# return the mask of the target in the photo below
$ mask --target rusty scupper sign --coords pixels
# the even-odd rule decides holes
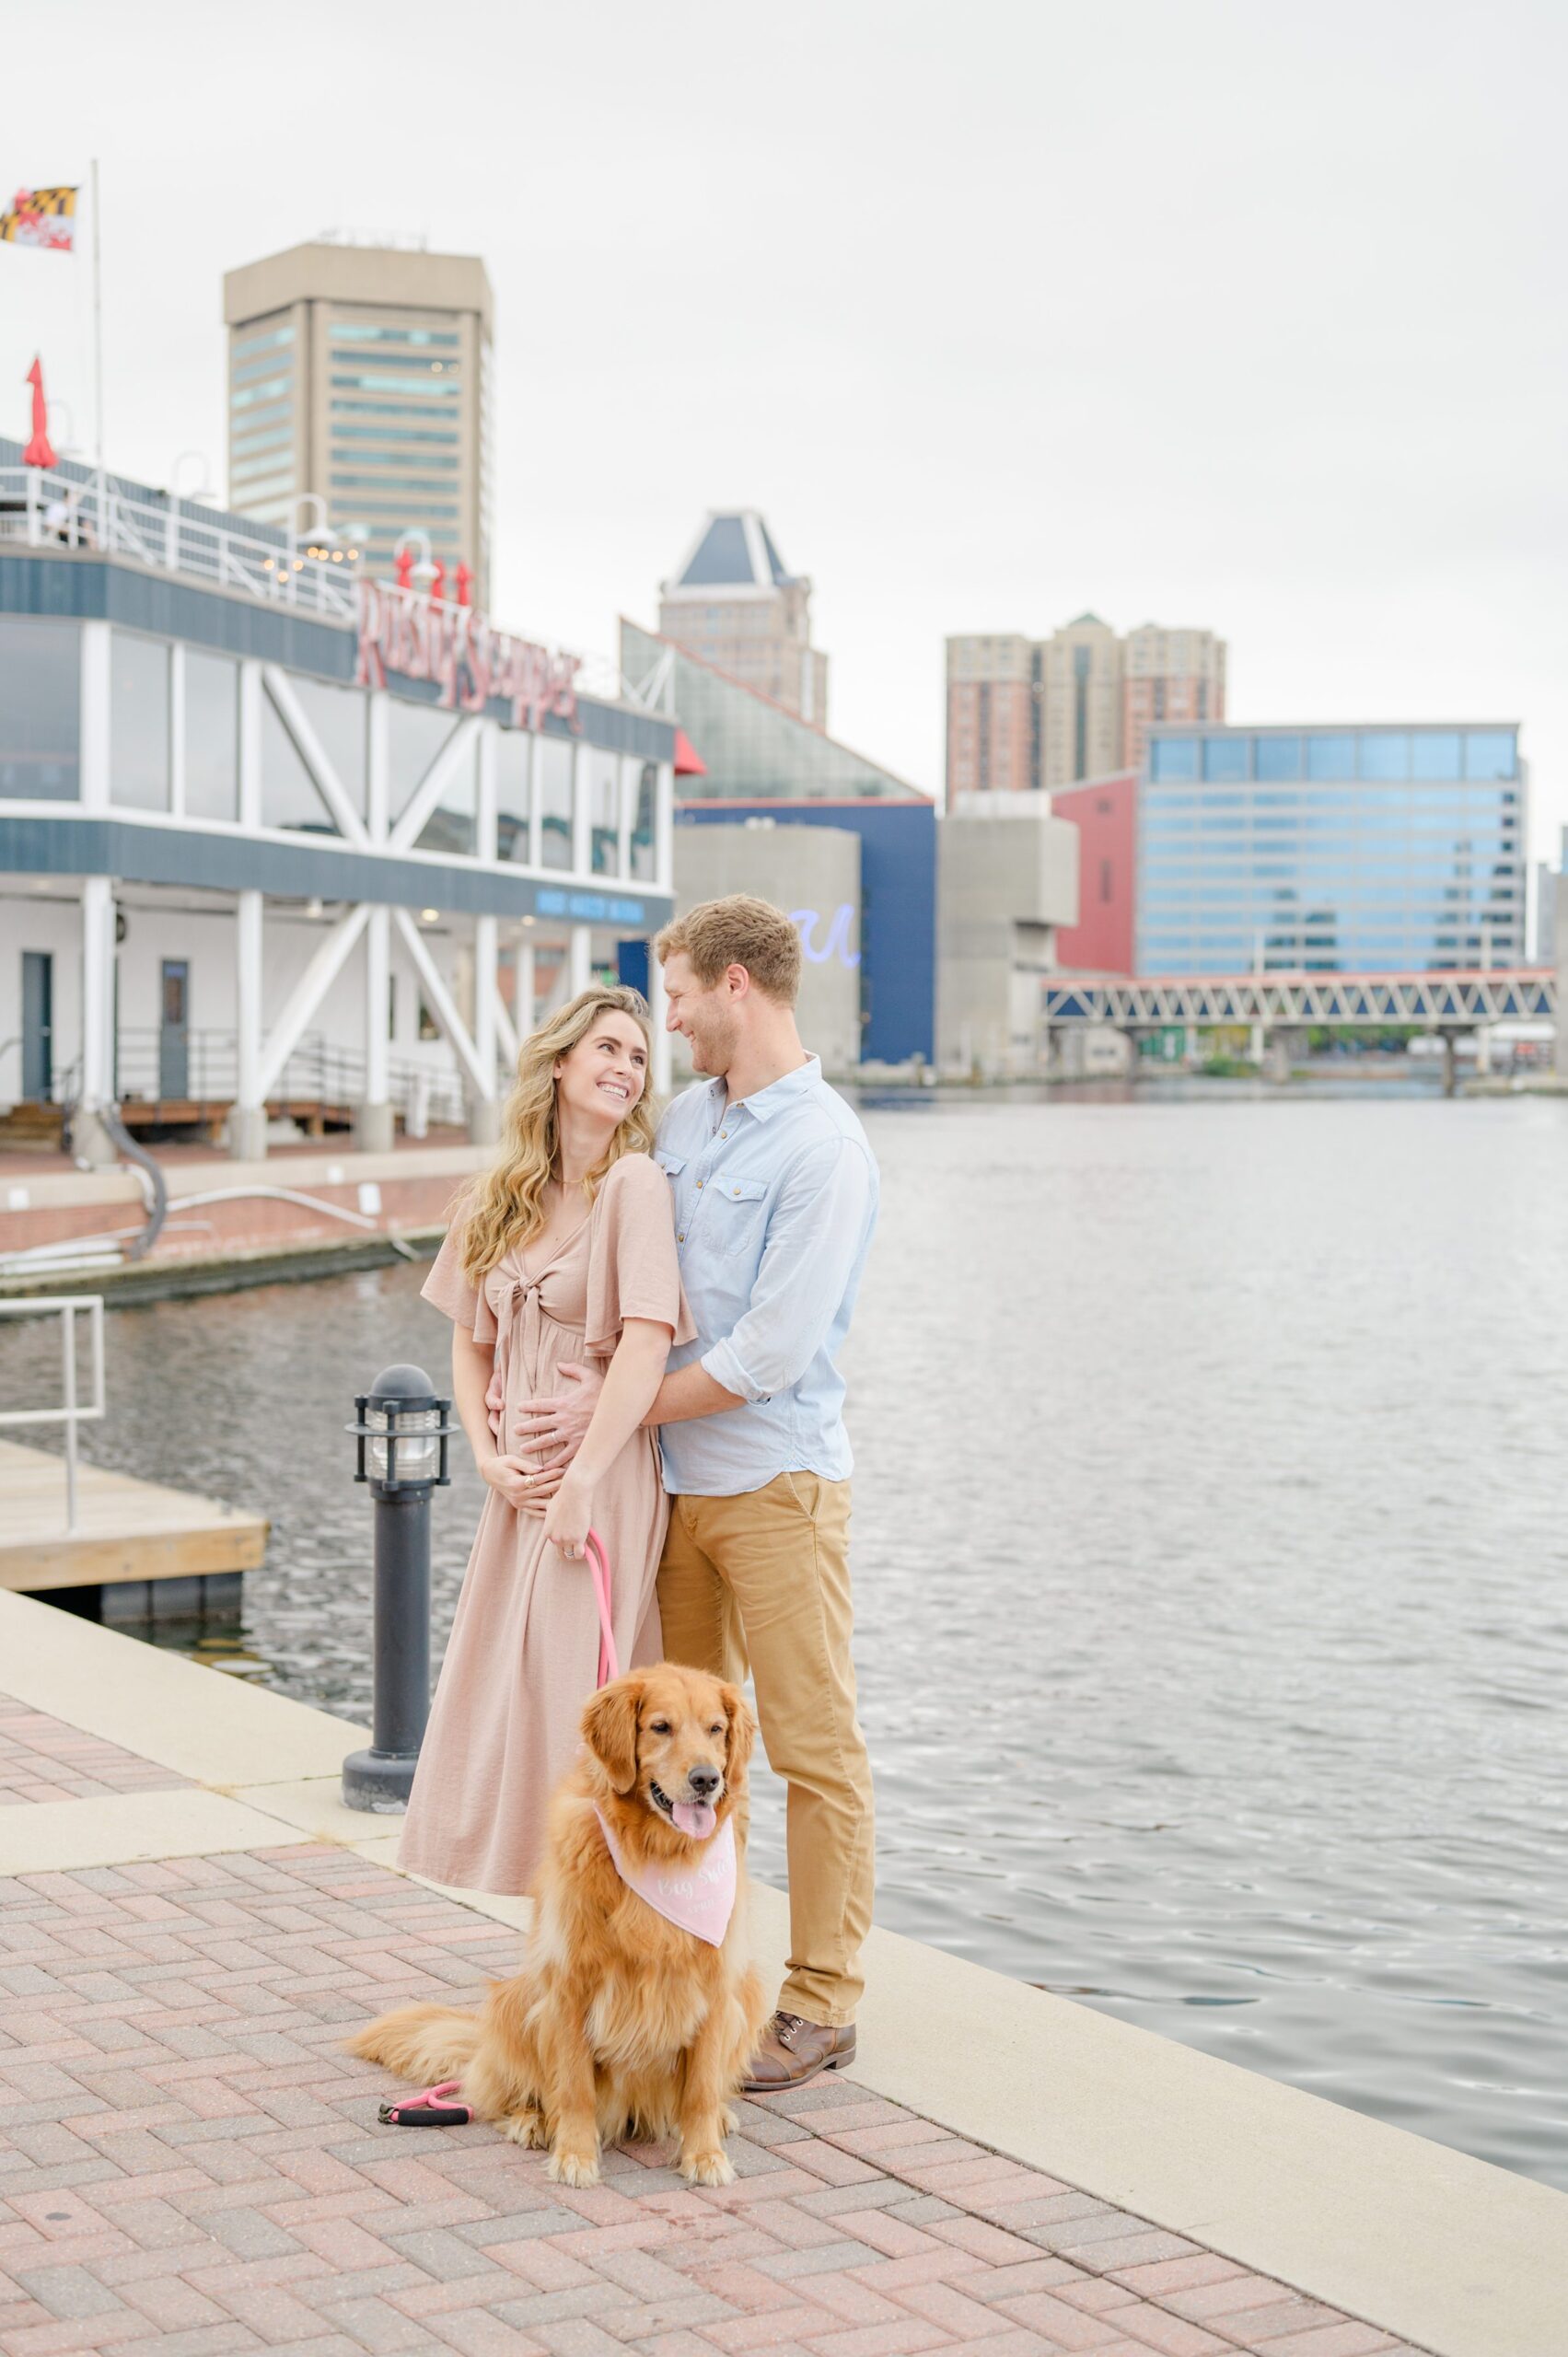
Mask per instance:
[[[509,701],[515,726],[537,731],[548,715],[556,714],[574,729],[579,725],[575,680],[583,658],[527,642],[492,628],[485,617],[468,606],[452,604],[416,590],[361,578],[358,583],[358,685],[384,688],[388,673],[440,683],[439,707],[479,713],[493,696]]]

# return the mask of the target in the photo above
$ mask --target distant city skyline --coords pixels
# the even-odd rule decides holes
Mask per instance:
[[[609,652],[618,609],[655,622],[656,591],[707,507],[756,507],[813,585],[813,635],[831,652],[834,734],[935,794],[944,780],[944,639],[959,632],[1045,637],[1068,616],[1193,618],[1230,644],[1232,723],[1521,714],[1542,854],[1568,817],[1568,604],[1562,568],[1568,462],[1558,424],[1568,401],[1555,232],[1568,171],[1556,121],[1568,26],[1529,0],[1429,13],[1413,51],[1409,10],[1330,0],[1308,13],[1123,0],[1111,11],[984,11],[972,41],[888,42],[886,14],[857,0],[802,0],[797,40],[687,0],[658,22],[620,0],[585,15],[526,15],[474,0],[448,85],[432,67],[425,13],[384,0],[372,42],[359,17],[281,0],[244,54],[243,121],[266,127],[261,149],[211,91],[226,42],[166,0],[127,14],[101,0],[58,0],[51,32],[93,65],[65,109],[34,110],[12,133],[13,183],[85,182],[95,156],[102,186],[105,432],[110,464],[150,482],[219,480],[227,434],[224,271],[345,224],[424,237],[433,251],[482,254],[495,292],[494,614],[521,633]],[[93,446],[90,273],[79,256],[0,248],[0,415],[26,434],[26,370],[42,354],[61,445]],[[179,140],[147,140],[122,101],[154,60]]]

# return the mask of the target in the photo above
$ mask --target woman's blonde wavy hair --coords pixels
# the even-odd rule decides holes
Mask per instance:
[[[470,1279],[479,1282],[507,1250],[523,1247],[546,1225],[546,1187],[556,1172],[561,1150],[554,1066],[568,1055],[608,1011],[626,1015],[637,1023],[651,1054],[651,1031],[646,1003],[635,989],[605,984],[583,992],[526,1039],[520,1050],[516,1083],[505,1109],[499,1157],[466,1198],[462,1269]],[[585,1177],[584,1190],[590,1204],[608,1170],[625,1154],[650,1152],[656,1130],[655,1109],[647,1088],[613,1132],[604,1155]]]

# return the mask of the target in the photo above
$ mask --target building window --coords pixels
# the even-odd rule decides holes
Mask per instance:
[[[530,856],[531,768],[532,737],[520,729],[504,728],[498,732],[496,754],[497,853],[499,860],[527,864]]]
[[[65,621],[0,617],[0,796],[52,801],[76,800],[79,790],[80,638],[77,624]]]
[[[1317,781],[1338,781],[1353,778],[1355,773],[1355,738],[1348,732],[1313,733],[1307,737],[1307,777]]]
[[[115,629],[111,634],[110,729],[110,799],[127,807],[166,811],[169,806],[169,648],[167,642],[145,638]]]
[[[295,327],[291,322],[268,331],[249,336],[233,343],[231,347],[231,358],[238,359],[254,353],[292,343],[295,338]]]
[[[233,821],[238,817],[238,674],[236,663],[188,647],[185,658],[185,811],[189,817]]]
[[[1516,744],[1512,731],[1472,731],[1467,732],[1465,747],[1465,777],[1472,781],[1496,781],[1513,779],[1516,771]]]
[[[1298,735],[1257,737],[1253,741],[1254,776],[1259,782],[1283,782],[1298,780],[1302,773],[1302,743]]]
[[[548,736],[540,739],[541,865],[548,868],[569,870],[573,864],[573,746],[562,739]]]
[[[1151,777],[1156,783],[1197,781],[1199,773],[1199,743],[1194,737],[1173,737],[1154,740],[1150,749]]]

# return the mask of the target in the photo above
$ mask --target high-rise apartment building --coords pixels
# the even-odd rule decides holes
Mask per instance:
[[[489,376],[493,315],[491,284],[481,259],[390,248],[320,242],[302,245],[228,273],[224,281],[225,318],[229,332],[228,468],[230,510],[310,534],[321,529],[322,512],[305,494],[319,497],[331,529],[358,546],[377,574],[388,573],[400,539],[421,534],[451,576],[460,563],[470,567],[475,603],[488,601],[491,542]]]
[[[1224,720],[1226,646],[1212,632],[1143,626],[1122,638],[1102,619],[1086,612],[1040,642],[1014,634],[953,637],[947,640],[947,798],[972,792],[1053,790],[1137,766],[1150,725]]]
[[[1122,761],[1130,770],[1141,765],[1149,726],[1164,725],[1205,725],[1225,720],[1226,644],[1209,630],[1167,630],[1148,623],[1127,634],[1123,656]]]
[[[947,640],[947,771],[949,802],[960,792],[1024,791],[1039,782],[1040,650],[1018,634],[954,638]]]
[[[828,656],[810,645],[810,579],[787,574],[761,516],[756,510],[710,511],[687,557],[672,579],[660,585],[659,633],[752,691],[765,695],[813,727],[827,729]]]

